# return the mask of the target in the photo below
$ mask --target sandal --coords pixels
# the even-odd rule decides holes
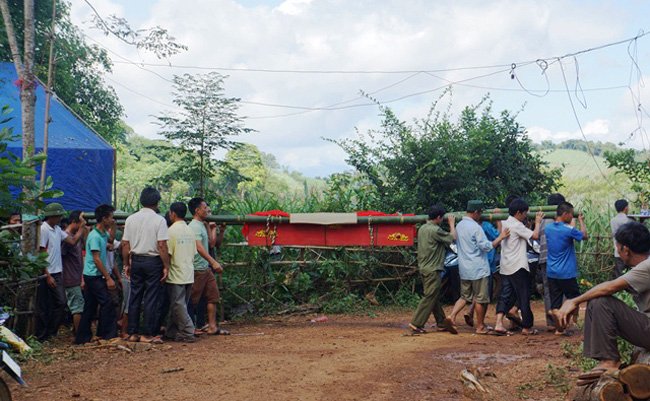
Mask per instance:
[[[497,336],[510,336],[514,333],[508,330],[498,330],[496,329],[491,332],[492,333]]]
[[[539,331],[536,329],[527,329],[530,331],[524,332],[523,329],[521,334],[525,336],[534,336],[539,334]]]
[[[446,318],[443,322],[441,327],[442,327],[452,334],[457,335],[458,333],[458,331],[456,327],[450,318]]]
[[[417,334],[415,335],[422,334],[426,334],[427,332],[425,329],[417,327],[411,324],[409,324],[409,328],[410,328],[412,334]]]
[[[522,327],[523,323],[520,317],[511,313],[507,313],[505,316],[506,318],[517,326],[520,327]]]
[[[140,342],[154,344],[162,344],[164,343],[162,339],[159,337],[146,337],[144,336],[140,338]]]
[[[141,339],[139,335],[135,334],[130,335],[124,339],[129,342],[140,342]]]
[[[474,324],[473,317],[468,314],[464,314],[464,319],[467,325],[471,327],[474,327]]]
[[[223,335],[225,336],[230,335],[230,332],[226,330],[221,328],[216,328],[218,329],[214,332],[212,332],[208,331],[207,334],[210,335]]]

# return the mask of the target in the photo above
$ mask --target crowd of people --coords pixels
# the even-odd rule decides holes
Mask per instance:
[[[434,316],[437,330],[457,334],[457,317],[466,305],[473,305],[469,313],[464,315],[466,324],[474,327],[476,334],[509,336],[519,329],[524,336],[537,335],[531,303],[531,275],[527,251],[530,240],[539,240],[540,246],[539,269],[543,275],[545,315],[548,329],[558,335],[570,335],[570,326],[576,324],[580,304],[588,302],[584,325],[584,356],[600,361],[597,367],[579,378],[582,384],[592,383],[606,370],[619,368],[620,362],[616,339],[620,337],[635,345],[650,350],[650,233],[645,225],[628,218],[629,206],[624,198],[615,202],[616,215],[611,221],[615,250],[615,265],[611,280],[600,284],[581,294],[578,282],[578,266],[574,243],[588,239],[584,216],[580,213],[575,220],[574,207],[560,194],[553,194],[548,199],[548,205],[556,206],[554,219],[544,219],[544,212],[536,212],[534,221],[528,222],[529,206],[522,198],[512,197],[507,200],[508,219],[495,225],[482,221],[483,202],[476,200],[468,201],[466,214],[457,225],[452,214],[447,216],[448,232],[441,227],[446,211],[440,206],[430,207],[427,223],[422,225],[418,231],[418,265],[423,280],[424,294],[409,325],[413,334],[426,333],[425,325],[430,314]],[[449,316],[445,315],[441,301],[441,290],[445,251],[453,242],[457,246],[461,294]],[[499,278],[500,288],[493,297],[496,302],[496,320],[493,328],[485,323],[486,310],[492,299],[493,280]],[[637,305],[636,311],[612,295],[623,290],[631,292]],[[500,246],[500,267],[497,274],[494,264],[494,250]],[[510,327],[505,328],[504,319],[510,320]]]
[[[458,317],[468,304],[470,310],[463,315],[466,324],[474,328],[476,334],[510,336],[519,331],[526,336],[537,335],[531,301],[532,280],[528,256],[529,241],[537,240],[540,246],[538,268],[543,277],[543,297],[547,329],[558,335],[571,335],[571,326],[576,324],[580,305],[588,302],[584,323],[584,354],[601,362],[583,381],[593,380],[601,373],[620,365],[616,338],[621,337],[639,347],[650,349],[650,235],[645,225],[628,218],[629,204],[623,198],[614,203],[617,214],[611,221],[615,263],[611,279],[580,294],[575,243],[589,239],[584,215],[575,213],[574,206],[560,194],[551,194],[546,203],[555,207],[554,218],[545,218],[545,212],[538,212],[529,220],[529,206],[524,199],[512,195],[506,201],[508,218],[495,224],[482,219],[483,201],[468,201],[465,216],[458,222],[440,206],[430,207],[427,222],[419,227],[417,239],[417,260],[423,283],[424,294],[409,324],[412,334],[423,334],[430,315],[434,316],[436,330],[458,334]],[[71,314],[76,344],[82,344],[97,338],[110,339],[119,336],[131,342],[161,343],[165,339],[182,342],[193,342],[202,334],[229,335],[218,323],[216,308],[220,295],[215,275],[224,271],[212,252],[222,243],[225,227],[205,221],[211,210],[203,198],[193,198],[188,203],[174,202],[165,217],[159,214],[160,193],[155,188],[145,188],[140,195],[141,209],[127,218],[123,228],[116,225],[113,206],[101,205],[95,209],[94,226],[90,227],[81,211],[66,212],[59,203],[46,205],[40,232],[40,250],[47,253],[48,265],[39,281],[37,296],[37,338],[42,341],[57,334],[67,308]],[[460,281],[460,296],[447,317],[441,300],[445,256],[448,248],[456,243]],[[612,295],[621,291],[631,291],[637,305],[636,311]],[[496,318],[493,327],[485,323],[486,313],[491,302],[496,302]],[[12,214],[9,224],[20,224],[20,214]],[[441,228],[445,218],[449,231]],[[193,220],[186,224],[188,210]],[[498,268],[496,253],[498,247],[500,259]]]
[[[40,231],[40,250],[47,253],[48,266],[38,284],[36,336],[41,342],[56,335],[65,316],[66,305],[71,315],[76,344],[84,344],[96,338],[111,339],[119,336],[131,342],[162,343],[164,339],[182,342],[193,342],[201,335],[228,335],[228,331],[219,326],[215,305],[221,300],[215,274],[224,271],[211,252],[223,241],[224,228],[205,220],[211,211],[203,198],[193,198],[188,203],[178,202],[171,204],[165,218],[159,214],[160,193],[155,188],[145,188],[140,195],[141,209],[126,219],[123,227],[118,227],[114,218],[114,207],[102,203],[94,211],[95,224],[90,227],[81,211],[71,211],[65,219],[66,212],[59,203],[49,203],[44,210],[44,219]],[[188,210],[193,219],[188,225],[185,220]],[[91,327],[96,320],[95,334]]]

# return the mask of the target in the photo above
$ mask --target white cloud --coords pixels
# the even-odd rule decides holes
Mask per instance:
[[[231,0],[185,0],[181,7],[176,0],[156,0],[142,27],[163,26],[190,50],[169,60],[172,64],[298,70],[428,70],[449,67],[506,64],[566,53],[630,36],[629,27],[635,17],[614,3],[583,4],[560,1],[539,2],[531,0],[517,1],[400,1],[286,0],[276,7],[244,7]],[[426,91],[390,104],[404,120],[422,117],[442,91],[448,80],[462,80],[497,70],[482,69],[435,73],[444,80],[420,73],[407,80],[408,74],[309,74],[230,72],[226,85],[227,94],[251,101],[292,105],[324,107],[359,97],[359,90],[370,92],[386,88],[373,96],[382,102]],[[249,119],[246,124],[259,132],[244,138],[293,168],[318,174],[345,168],[344,155],[320,137],[339,138],[354,136],[356,126],[363,132],[380,124],[376,105],[331,111],[311,111],[288,117]],[[477,103],[490,87],[510,89],[506,91],[492,90],[495,112],[504,108],[517,109],[525,102],[530,102],[519,118],[535,140],[581,138],[563,93],[551,94],[541,99],[514,90],[521,88],[505,72],[464,83],[483,87],[454,86],[452,111],[456,112],[465,105]],[[153,74],[130,64],[116,64],[111,78],[125,87],[114,85],[128,114],[127,122],[139,133],[151,137],[157,135],[152,116],[170,108],[159,103],[171,105],[171,84]],[[629,115],[629,100],[621,115],[612,104],[618,98],[610,93],[586,92],[590,107],[580,111],[586,135],[597,140],[607,140],[619,134],[625,115]],[[623,48],[591,58],[587,55],[580,58],[581,83],[585,88],[620,84],[619,74],[628,74],[629,61]],[[85,30],[89,35],[116,52],[133,61],[162,62],[95,30]],[[516,69],[517,75],[527,87],[544,89],[545,82],[537,66],[520,64]],[[242,105],[241,115],[260,117],[297,113],[303,110]],[[92,2],[103,15],[120,14],[125,10],[114,0],[96,0]],[[82,2],[72,2],[73,20],[77,23],[90,20],[90,9]],[[202,71],[154,67],[145,67],[170,80],[173,74]],[[556,63],[546,72],[554,89],[563,88]],[[565,64],[571,87],[575,74],[571,58]],[[363,98],[338,106],[347,106],[371,102]],[[124,87],[146,95],[148,99],[128,91]]]
[[[583,139],[583,132],[588,140],[595,141],[603,141],[610,132],[609,128],[610,124],[609,120],[600,119],[586,122],[582,128],[582,133],[579,129],[573,132],[565,131],[558,131],[554,132],[546,128],[534,126],[527,129],[528,136],[535,142],[550,140],[554,142],[559,142],[571,139]]]

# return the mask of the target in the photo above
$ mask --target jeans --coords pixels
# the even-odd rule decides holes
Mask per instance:
[[[497,306],[497,313],[507,314],[512,307],[516,304],[518,305],[522,316],[522,326],[525,328],[531,328],[534,323],[534,317],[530,305],[530,298],[531,294],[530,287],[530,273],[526,270],[522,268],[511,275],[501,275],[503,285],[501,294]]]
[[[62,281],[62,273],[51,274],[56,283],[56,288],[50,288],[45,277],[39,278],[37,290],[36,331],[36,336],[39,341],[44,341],[51,337],[56,335],[63,319],[66,305],[65,290]]]
[[[155,257],[132,255],[131,276],[131,289],[129,303],[128,335],[141,334],[148,336],[156,335],[160,329],[160,311],[161,293],[162,285],[160,281],[162,277],[163,265],[162,261],[159,257]],[[140,328],[140,315],[142,309],[143,320],[142,331]]]
[[[114,303],[105,280],[103,276],[90,276],[84,275],[85,288],[84,293],[85,304],[83,313],[82,313],[78,331],[74,343],[81,344],[88,342],[92,339],[92,332],[91,327],[92,321],[99,305],[99,315],[97,327],[97,336],[106,339],[116,338],[117,334],[116,309]]]
[[[165,286],[169,301],[169,319],[165,336],[172,339],[176,340],[193,337],[195,328],[188,312],[188,304],[191,294],[192,284],[166,284]]]

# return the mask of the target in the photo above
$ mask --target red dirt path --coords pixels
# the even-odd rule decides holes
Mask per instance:
[[[434,333],[418,336],[404,336],[410,316],[408,312],[379,312],[376,317],[340,315],[330,316],[327,323],[308,323],[310,316],[275,319],[267,318],[254,323],[235,323],[227,327],[236,335],[205,338],[194,344],[169,343],[148,351],[129,353],[115,349],[101,349],[65,346],[52,349],[54,359],[51,363],[31,362],[23,366],[29,386],[26,390],[12,386],[15,400],[57,401],[62,400],[102,401],[163,400],[362,400],[462,400],[475,399],[498,400],[561,400],[565,395],[548,382],[548,364],[567,369],[567,380],[570,385],[576,373],[569,360],[562,356],[561,343],[567,341],[578,342],[579,336],[568,339],[544,332],[534,337],[515,335],[511,337],[479,336],[462,324],[460,335]],[[486,368],[497,376],[482,379],[491,392],[481,395],[464,388],[458,377],[461,370],[472,365]],[[537,327],[543,327],[541,305],[535,304]],[[169,368],[184,368],[181,372],[162,373]],[[493,307],[488,320],[493,322]]]

